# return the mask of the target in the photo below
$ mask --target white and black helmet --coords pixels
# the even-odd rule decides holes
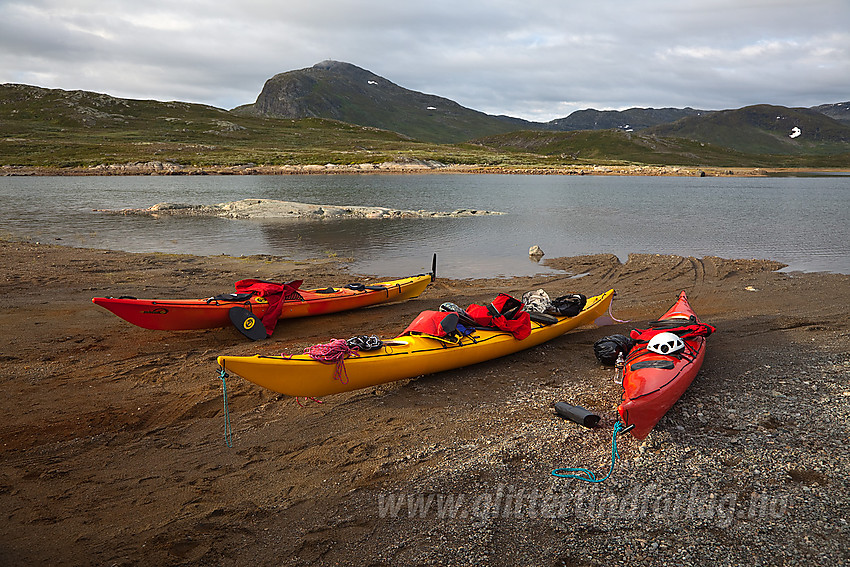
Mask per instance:
[[[685,346],[683,340],[677,335],[671,332],[663,332],[656,335],[650,339],[647,345],[647,349],[654,352],[665,355],[674,354],[683,350]]]

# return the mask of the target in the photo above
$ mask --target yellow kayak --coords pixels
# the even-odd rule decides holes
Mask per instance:
[[[511,333],[498,330],[477,330],[454,345],[428,336],[404,335],[385,342],[376,350],[362,351],[341,361],[341,368],[333,363],[323,363],[306,354],[286,356],[219,356],[217,361],[224,372],[236,374],[263,387],[286,395],[300,397],[319,397],[462,367],[507,355],[541,344],[578,327],[590,324],[607,313],[614,295],[614,289],[588,299],[584,309],[575,317],[558,317],[557,323],[547,324],[532,322],[530,336],[518,341]]]

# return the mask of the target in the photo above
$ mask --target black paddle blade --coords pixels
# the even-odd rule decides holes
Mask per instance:
[[[543,325],[548,325],[553,324],[558,322],[558,318],[554,316],[545,313],[533,312],[528,312],[531,320],[535,322],[539,323]]]
[[[261,321],[251,312],[245,308],[240,306],[234,306],[229,311],[229,316],[231,321],[238,331],[250,339],[255,341],[267,338],[267,333],[265,328]]]
[[[554,407],[557,414],[562,417],[589,428],[595,427],[600,422],[600,416],[580,406],[575,406],[562,402],[557,402]]]
[[[437,255],[435,252],[433,255],[432,261],[431,280],[432,282],[436,280],[436,271],[437,259]]]

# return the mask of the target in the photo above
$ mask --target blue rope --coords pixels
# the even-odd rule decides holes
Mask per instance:
[[[623,425],[619,420],[615,425],[612,437],[612,453],[611,464],[608,473],[604,478],[598,479],[592,471],[584,468],[561,468],[555,469],[550,473],[556,477],[577,479],[593,483],[600,483],[608,479],[613,471],[618,454],[617,451],[617,434],[625,429]]]
[[[223,389],[223,401],[225,421],[225,442],[228,447],[232,448],[232,434],[228,409],[227,400],[227,395],[226,380],[227,374],[224,369],[224,367],[221,367],[220,372],[220,377],[222,381]]]

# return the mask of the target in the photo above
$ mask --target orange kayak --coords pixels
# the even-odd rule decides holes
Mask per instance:
[[[623,370],[623,395],[618,410],[625,426],[634,425],[631,434],[638,439],[644,439],[657,423],[676,402],[690,385],[701,368],[705,354],[707,336],[714,331],[713,327],[701,324],[683,291],[679,296],[678,301],[646,331],[634,331],[631,336],[639,341],[627,356]],[[662,333],[675,335],[670,347],[660,341],[653,343],[652,338],[657,337]]]
[[[94,297],[92,302],[107,309],[119,317],[135,325],[151,330],[187,330],[226,327],[231,325],[229,314],[233,306],[244,307],[260,320],[269,307],[268,301],[259,294],[236,301],[216,298],[177,300],[140,299],[132,298]],[[413,298],[421,294],[433,279],[433,274],[422,274],[405,278],[366,285],[358,285],[320,289],[298,289],[296,297],[284,299],[280,319],[320,315]]]

